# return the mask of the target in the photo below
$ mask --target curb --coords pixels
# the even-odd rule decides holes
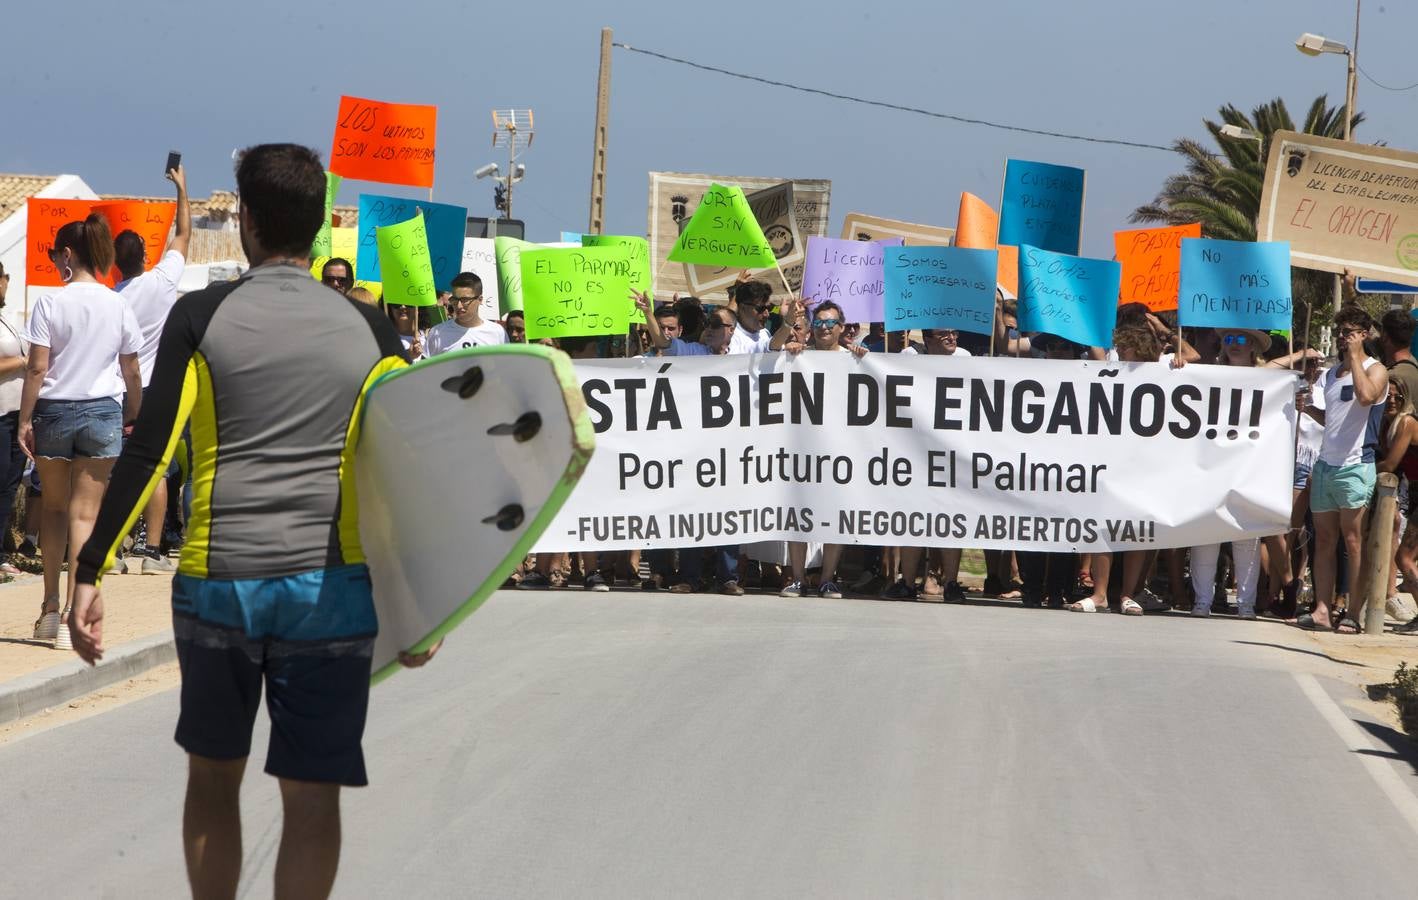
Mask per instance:
[[[14,679],[0,686],[0,725],[61,704],[114,683],[134,677],[148,670],[176,659],[175,647],[172,635],[168,632],[129,642],[111,650],[100,665],[91,667],[76,657],[58,665]]]

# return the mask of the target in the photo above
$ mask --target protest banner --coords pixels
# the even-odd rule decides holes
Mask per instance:
[[[588,235],[580,235],[579,244],[585,247],[599,247],[610,246],[623,248],[631,262],[630,289],[653,296],[653,274],[650,269],[648,246],[646,239],[636,236],[608,235]]]
[[[1261,243],[1187,238],[1181,244],[1179,323],[1185,326],[1268,330],[1290,330],[1292,322],[1291,271],[1291,250],[1286,242]]]
[[[1153,311],[1177,310],[1180,273],[1180,249],[1183,238],[1198,238],[1202,235],[1200,223],[1176,226],[1119,231],[1114,234],[1116,257],[1121,266],[1119,305],[1136,302],[1144,303]]]
[[[827,180],[797,180],[743,176],[719,176],[666,172],[649,172],[648,241],[658,300],[669,300],[673,294],[722,297],[740,273],[740,268],[666,265],[668,254],[701,198],[712,183],[741,186],[793,292],[801,289],[804,242],[809,235],[826,236],[831,185]],[[782,303],[788,293],[776,283],[772,303]]]
[[[993,250],[947,247],[906,247],[888,248],[885,253],[884,274],[885,325],[888,331],[904,331],[916,329],[954,329],[986,334],[993,333],[997,261],[997,252]]]
[[[802,288],[802,294],[810,309],[822,301],[830,300],[841,306],[847,322],[866,323],[883,321],[884,261],[886,248],[901,246],[902,239],[897,237],[879,241],[862,241],[812,236],[808,240]]]
[[[1088,346],[1110,348],[1116,320],[1120,273],[1118,262],[1085,258],[1056,253],[1027,245],[1020,248],[1020,293],[1018,303],[1018,321],[1020,330],[1045,332]]]
[[[376,229],[377,246],[384,263],[381,269],[384,301],[388,304],[411,306],[437,306],[437,298],[425,224],[422,214],[417,214],[412,219]]]
[[[499,302],[499,283],[494,239],[486,238],[464,238],[460,271],[476,273],[482,281],[482,300],[480,314],[485,321],[493,321],[502,319]]]
[[[714,184],[706,192],[669,254],[669,261],[731,269],[761,269],[776,266],[776,258],[740,187]]]
[[[499,235],[493,239],[496,259],[500,311],[503,315],[512,310],[524,310],[520,257],[523,250],[541,247],[542,245]]]
[[[1018,246],[1029,245],[1052,252],[1073,255],[1079,254],[1086,175],[1083,169],[1050,164],[1009,159],[1006,163],[1003,194],[997,239],[999,243]]]
[[[335,199],[342,181],[341,176],[327,171],[324,219],[311,248],[311,257],[332,256],[331,243],[332,213]]]
[[[176,214],[176,202],[169,201],[46,199],[31,197],[27,202],[25,281],[27,287],[59,287],[64,283],[58,271],[50,261],[48,255],[59,229],[70,222],[83,220],[93,211],[104,215],[114,236],[130,229],[143,238],[145,247],[144,269],[150,269],[157,264],[166,248]],[[98,273],[100,281],[112,287],[119,275],[115,269],[107,273]]]
[[[348,96],[341,96],[330,156],[330,171],[345,178],[429,188],[433,187],[436,135],[437,106],[393,103]]]
[[[841,235],[842,239],[861,241],[881,241],[892,238],[899,238],[904,246],[949,246],[954,239],[955,229],[907,222],[877,217],[859,213],[848,213],[844,220]]]
[[[584,476],[537,548],[539,552],[737,545],[766,539],[872,545],[1090,551],[1183,547],[1284,533],[1290,525],[1295,376],[1280,370],[1190,366],[1179,372],[1157,363],[1107,363],[872,354],[858,360],[847,353],[806,353],[577,361],[576,369],[594,426],[597,448]]]
[[[633,318],[639,320],[639,312],[629,293],[633,265],[625,246],[616,245],[584,248],[523,248],[519,256],[527,340],[554,337],[625,334]]]
[[[965,248],[998,250],[996,282],[1012,295],[1018,296],[1018,249],[1015,245],[998,245],[999,217],[989,205],[978,197],[967,192],[962,192],[959,208],[954,246]]]
[[[413,199],[361,194],[359,198],[358,226],[360,237],[356,277],[363,280],[382,281],[380,259],[375,234],[376,228],[409,221],[422,211],[437,291],[448,290],[450,282],[459,273],[467,215],[465,207]]]
[[[1272,135],[1257,225],[1258,241],[1288,241],[1293,266],[1339,273],[1349,269],[1359,276],[1418,285],[1418,153],[1279,130]]]

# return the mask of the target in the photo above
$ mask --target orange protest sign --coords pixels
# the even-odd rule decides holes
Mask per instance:
[[[1180,270],[1180,245],[1183,238],[1200,238],[1201,225],[1194,223],[1186,225],[1115,232],[1116,259],[1121,265],[1120,304],[1143,302],[1153,311],[1177,310],[1178,296]]]
[[[346,178],[429,188],[433,187],[437,106],[400,104],[342,96],[331,149],[329,171]]]
[[[978,249],[991,249],[996,248],[999,218],[998,214],[984,201],[971,193],[962,193],[960,202],[955,240],[955,246]]]
[[[1010,245],[996,245],[995,249],[998,251],[997,264],[997,283],[1017,297],[1019,293],[1019,247]]]
[[[26,256],[26,285],[30,287],[59,287],[64,283],[58,271],[47,257],[59,229],[70,222],[85,219],[94,206],[103,202],[96,200],[30,198],[27,203]]]
[[[176,216],[177,205],[174,201],[158,202],[131,200],[96,202],[92,208],[107,218],[114,238],[124,231],[132,230],[144,240],[145,250],[144,269],[151,269],[161,258]]]

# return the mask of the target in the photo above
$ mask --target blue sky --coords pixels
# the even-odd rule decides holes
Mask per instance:
[[[1203,136],[1200,121],[1228,101],[1245,109],[1280,95],[1298,116],[1320,92],[1342,103],[1345,65],[1342,56],[1305,57],[1292,44],[1304,30],[1351,42],[1354,6],[1342,0],[1205,0],[1176,4],[1081,0],[1075,3],[1009,0],[858,5],[778,3],[541,3],[457,6],[428,0],[205,3],[80,3],[60,17],[44,5],[24,4],[6,11],[6,139],[0,146],[0,172],[78,173],[102,193],[165,194],[160,168],[169,148],[182,150],[194,195],[232,186],[231,150],[260,141],[295,140],[328,152],[340,94],[440,106],[436,199],[492,215],[491,184],[473,180],[473,169],[502,156],[490,148],[490,108],[532,106],[539,127],[513,207],[533,240],[555,240],[559,231],[585,229],[600,27],[612,26],[617,41],[752,74],[917,107],[1045,129],[1165,144],[1182,135]],[[832,179],[832,236],[850,211],[952,227],[962,189],[998,203],[1003,162],[1010,155],[1088,169],[1084,253],[1110,256],[1111,236],[1180,164],[1173,154],[997,131],[765,87],[618,51],[614,52],[606,231],[644,234],[648,170]],[[1359,64],[1378,80],[1398,87],[1418,81],[1412,38],[1418,31],[1418,3],[1369,0],[1364,9]],[[1356,138],[1418,150],[1418,90],[1389,93],[1360,78],[1359,106],[1370,118]],[[346,182],[339,201],[352,204],[361,190],[416,196],[417,191]]]

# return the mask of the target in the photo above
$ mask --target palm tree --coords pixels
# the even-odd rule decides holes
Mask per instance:
[[[1172,225],[1200,222],[1204,237],[1254,242],[1269,145],[1275,131],[1288,130],[1336,138],[1343,138],[1343,108],[1329,106],[1325,95],[1313,100],[1301,126],[1297,128],[1283,100],[1278,98],[1258,106],[1248,115],[1229,103],[1219,109],[1220,121],[1202,120],[1220,152],[1215,153],[1193,138],[1179,138],[1172,147],[1185,159],[1185,172],[1169,177],[1152,203],[1137,208],[1130,217],[1132,223],[1160,223]],[[1292,294],[1297,322],[1307,321],[1311,303],[1323,309],[1332,294],[1333,276],[1312,270],[1292,268]],[[1262,141],[1224,137],[1220,130],[1223,125],[1234,125],[1261,136]],[[1312,338],[1327,323],[1311,321]],[[1356,127],[1365,119],[1362,113],[1353,114],[1352,124]]]

